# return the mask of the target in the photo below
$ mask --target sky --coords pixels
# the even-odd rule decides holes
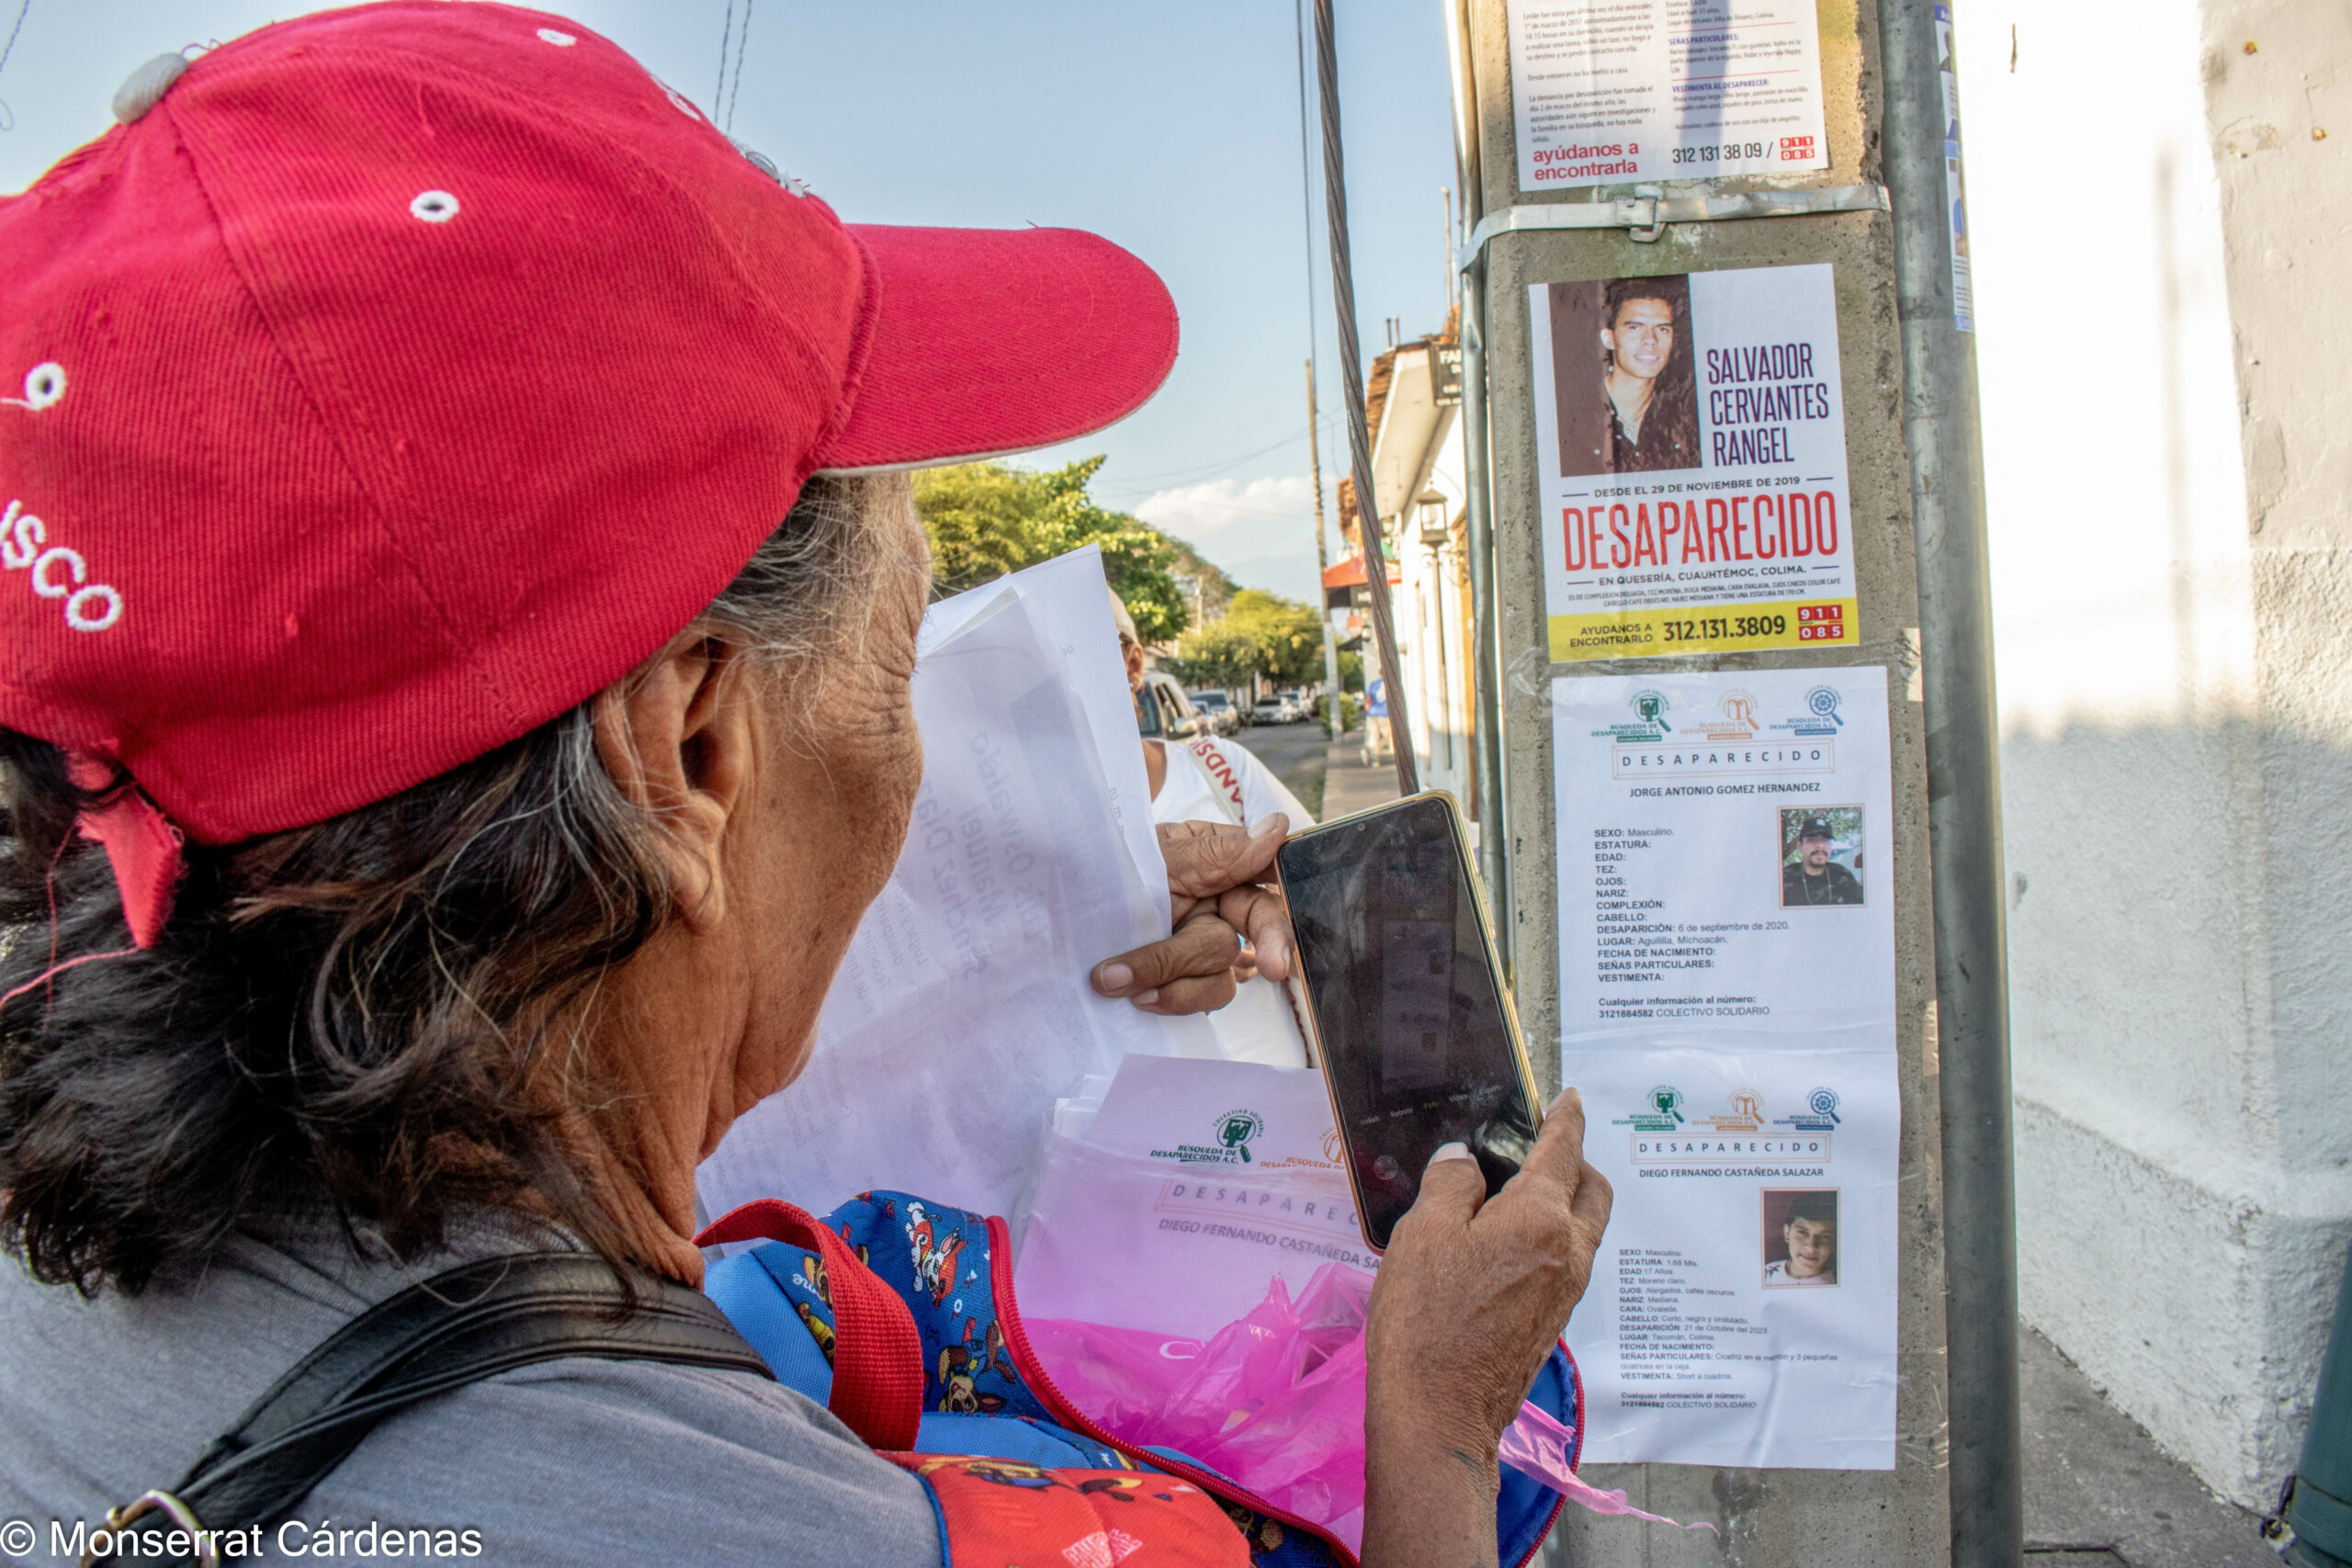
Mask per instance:
[[[1308,350],[1310,260],[1303,224],[1295,0],[1196,0],[1152,6],[1118,0],[997,0],[984,6],[937,0],[573,0],[563,14],[628,48],[666,82],[709,108],[719,87],[722,35],[749,38],[715,118],[823,196],[848,221],[1081,228],[1110,237],[1159,271],[1179,305],[1183,342],[1172,377],[1148,406],[1107,432],[1022,460],[1043,467],[1104,453],[1094,496],[1187,540],[1241,583],[1311,599],[1317,593],[1304,367]],[[1359,333],[1368,365],[1396,316],[1408,338],[1433,330],[1445,313],[1443,196],[1453,177],[1446,46],[1441,0],[1352,0],[1340,7],[1339,58]],[[0,190],[19,191],[66,152],[105,131],[114,88],[143,60],[316,8],[276,0],[25,0],[21,27],[0,71]],[[1312,191],[1312,274],[1326,500],[1346,464],[1317,146]],[[0,28],[16,18],[16,6],[0,0]]]

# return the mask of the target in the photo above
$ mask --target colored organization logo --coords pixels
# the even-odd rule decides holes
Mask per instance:
[[[1646,1098],[1646,1108],[1630,1116],[1613,1119],[1612,1125],[1628,1126],[1639,1133],[1669,1133],[1678,1130],[1686,1121],[1681,1110],[1685,1099],[1677,1088],[1662,1085],[1653,1089]]]
[[[1233,1110],[1215,1118],[1211,1123],[1214,1141],[1208,1144],[1181,1144],[1171,1149],[1154,1149],[1149,1152],[1150,1158],[1171,1160],[1190,1165],[1254,1163],[1249,1144],[1264,1134],[1265,1122],[1261,1114],[1250,1109]]]
[[[1264,1130],[1264,1119],[1253,1110],[1236,1110],[1217,1119],[1217,1139],[1221,1148],[1237,1153],[1241,1163],[1250,1163],[1250,1142],[1261,1136]]]
[[[1635,716],[1634,720],[1613,724],[1607,728],[1591,732],[1597,737],[1604,737],[1621,743],[1653,744],[1661,741],[1674,728],[1665,717],[1674,705],[1664,694],[1652,688],[1634,693],[1628,702]]]
[[[1709,718],[1699,727],[1699,731],[1711,742],[1742,742],[1753,739],[1760,728],[1758,716],[1758,701],[1752,694],[1737,688],[1724,694],[1718,705],[1720,716]]]
[[[1755,1090],[1743,1089],[1732,1092],[1728,1098],[1729,1111],[1710,1116],[1691,1118],[1692,1126],[1704,1125],[1720,1134],[1751,1134],[1761,1130],[1765,1124],[1763,1109],[1759,1096]]]
[[[1834,1089],[1825,1087],[1815,1089],[1808,1097],[1804,1110],[1795,1115],[1775,1119],[1775,1125],[1786,1126],[1794,1131],[1827,1133],[1843,1122],[1838,1112],[1842,1100]]]
[[[1835,735],[1845,723],[1839,711],[1843,695],[1837,688],[1825,684],[1813,687],[1805,694],[1802,708],[1790,718],[1775,723],[1771,728],[1799,736],[1830,737]]]

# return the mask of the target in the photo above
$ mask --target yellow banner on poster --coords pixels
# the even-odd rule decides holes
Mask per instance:
[[[1742,650],[1853,646],[1859,636],[1857,599],[1846,598],[1606,611],[1549,617],[1550,658],[1555,663]]]

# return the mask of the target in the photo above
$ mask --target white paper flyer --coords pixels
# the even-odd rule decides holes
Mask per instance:
[[[1817,19],[1808,0],[1509,0],[1508,12],[1521,189],[1531,191],[1645,181],[1827,167]]]
[[[741,1117],[697,1174],[698,1197],[712,1215],[755,1198],[777,1197],[822,1213],[859,1190],[890,1187],[989,1213],[1011,1213],[1033,1176],[1056,1101],[1080,1093],[1090,1075],[1109,1075],[1125,1054],[1216,1055],[1216,1037],[1201,1018],[1162,1019],[1092,993],[1085,976],[1094,962],[1166,933],[1167,878],[1148,810],[1148,790],[1098,551],[1091,547],[932,606],[920,645],[912,697],[924,744],[925,775],[899,866],[861,922],[820,1016],[812,1061],[798,1079]]]
[[[1724,1030],[1891,1051],[1895,1020],[1893,908],[1885,855],[1892,817],[1884,671],[1870,667],[1557,678],[1553,682],[1563,1047],[1690,1040]]]
[[[1895,1441],[1897,1104],[1894,1059],[1888,1053],[1793,1050],[1581,1052],[1564,1055],[1564,1072],[1580,1089],[1588,1119],[1587,1156],[1612,1183],[1615,1207],[1591,1282],[1566,1336],[1587,1381],[1587,1462],[1663,1462],[1768,1468],[1893,1469]]]
[[[1834,274],[1829,263],[1530,287],[1533,388],[1550,651],[1554,662],[1849,644],[1859,633]]]
[[[1593,1280],[1567,1336],[1588,1377],[1589,1460],[1767,1467],[1891,1468],[1895,1431],[1897,1098],[1887,685],[1883,666],[1556,678],[1553,684],[1564,1080],[1581,1090],[1588,1120],[1587,1155],[1612,1181],[1616,1205]]]

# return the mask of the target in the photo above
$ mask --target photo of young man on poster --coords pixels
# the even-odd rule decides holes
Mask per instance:
[[[1763,1194],[1764,1284],[1767,1288],[1837,1286],[1838,1190],[1767,1190]]]
[[[1698,468],[1702,464],[1689,279],[1677,275],[1549,286],[1555,399],[1562,477]]]

